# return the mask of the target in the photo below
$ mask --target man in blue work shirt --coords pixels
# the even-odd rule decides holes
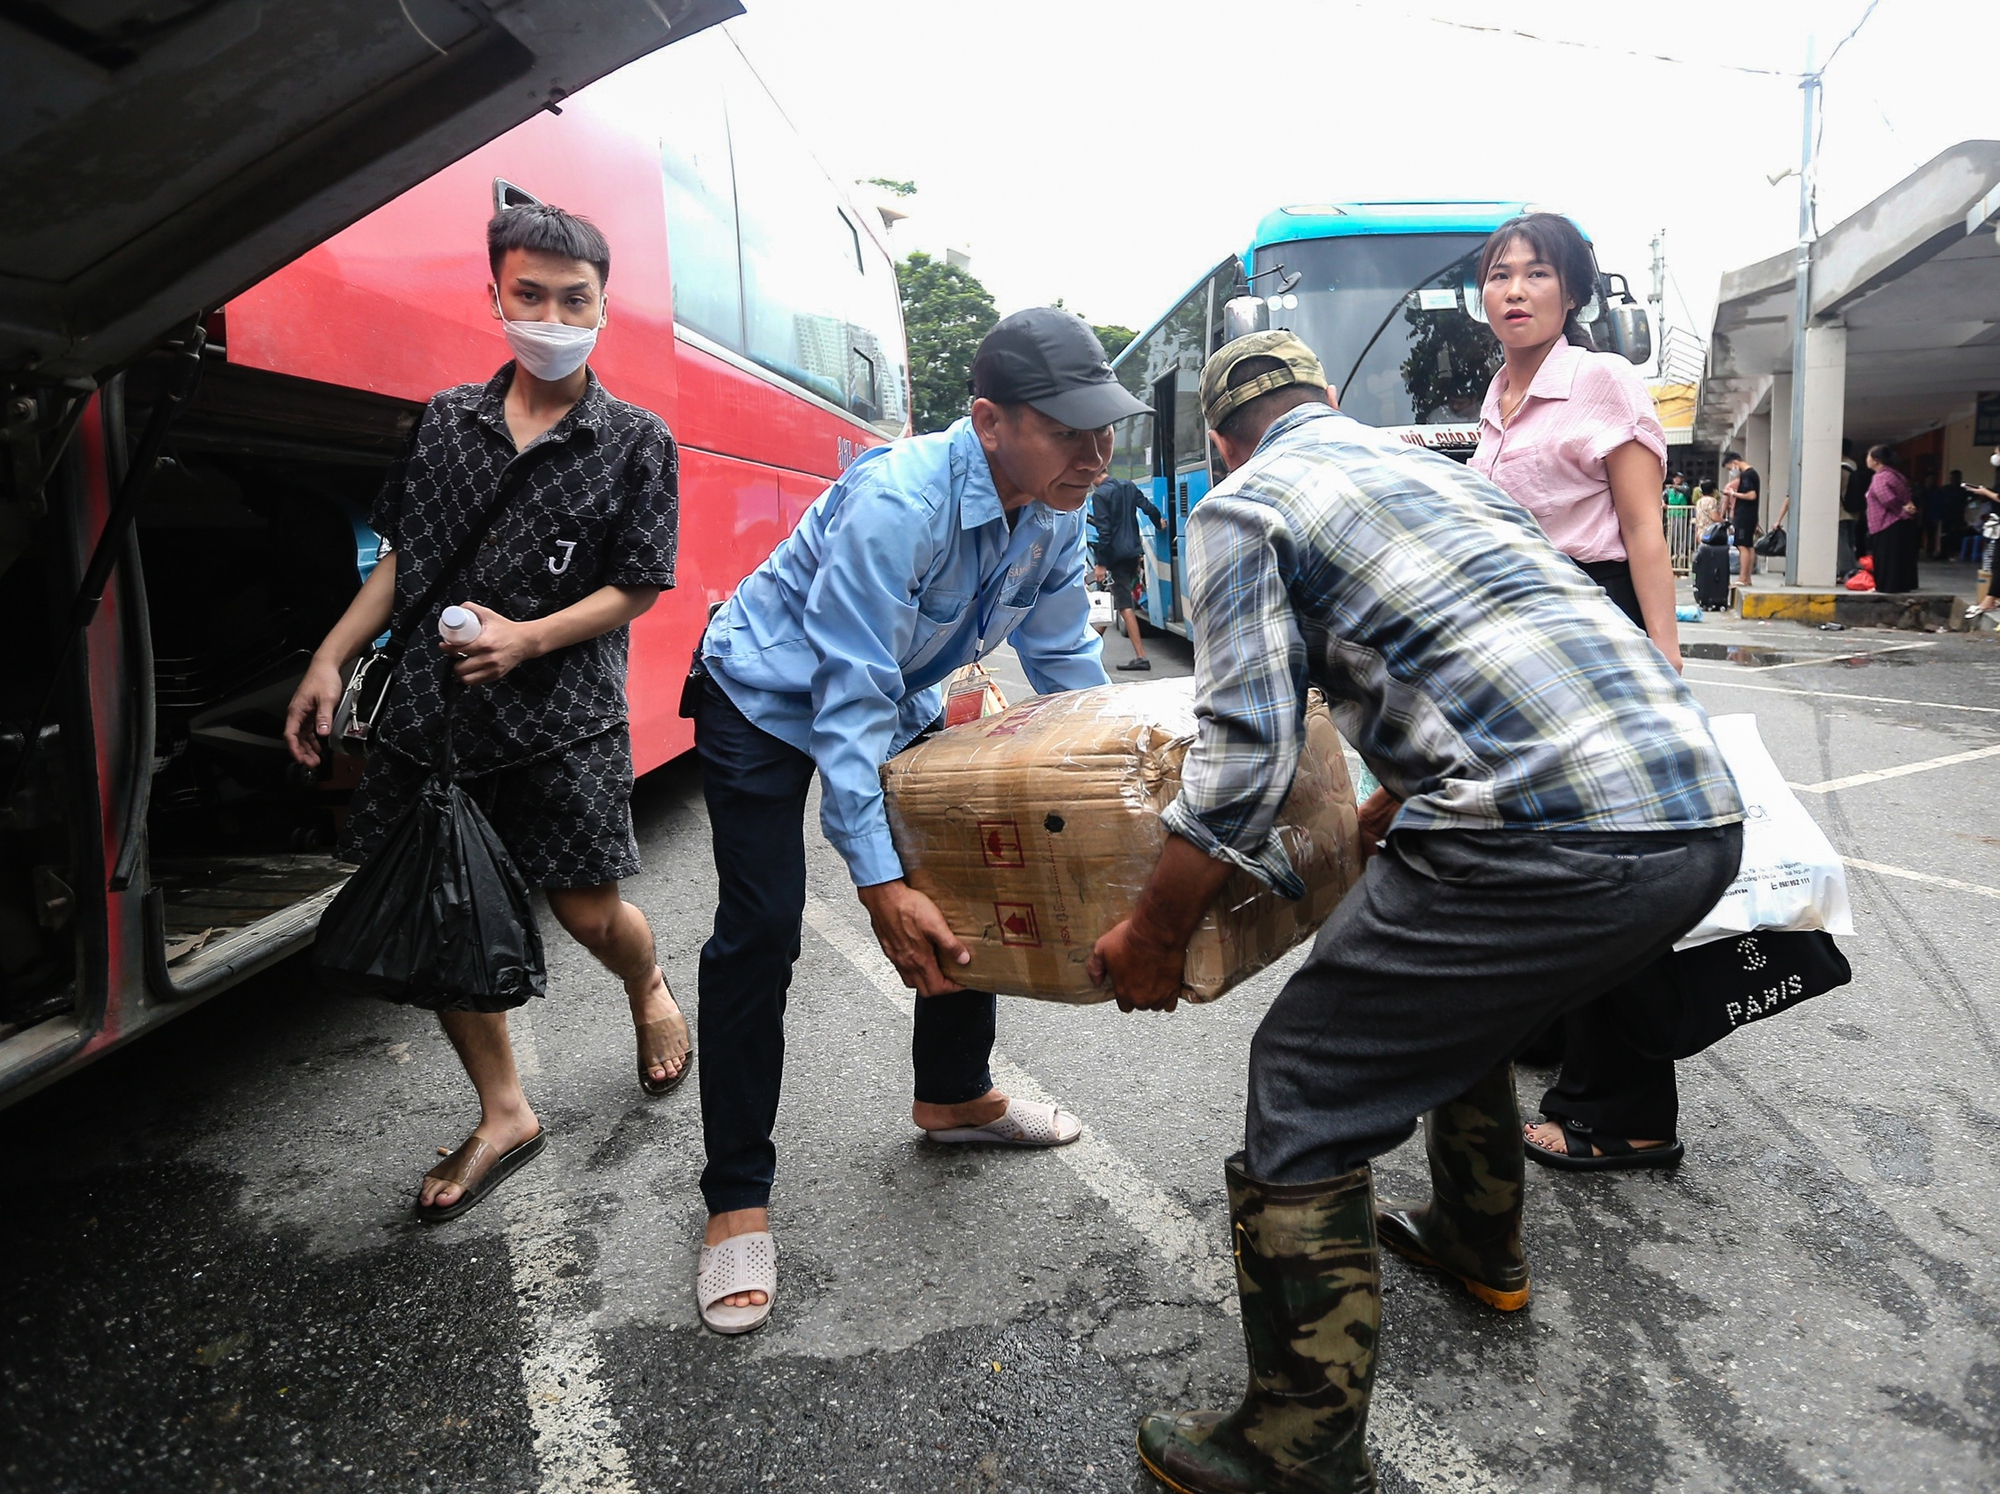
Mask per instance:
[[[749,1332],[769,1317],[777,1257],[767,1229],[783,1054],[783,1013],[805,905],[804,806],[814,771],[822,777],[822,828],[845,860],[884,951],[919,997],[914,1027],[915,1123],[937,1141],[1056,1146],[1080,1134],[1075,1116],[1002,1095],[987,1071],[997,1008],[992,994],[961,990],[946,972],[970,959],[934,904],[905,883],[885,814],[879,768],[940,716],[946,677],[1011,640],[1034,689],[1047,694],[1105,684],[1100,641],[1089,626],[1082,508],[1111,455],[1111,423],[1148,410],[1118,385],[1089,326],[1061,309],[1040,308],[1005,317],[982,342],[973,364],[971,413],[945,430],[867,452],[807,512],[794,532],[711,619],[684,709],[694,716],[720,889],[715,928],[701,955],[702,1104],[708,1162],[701,1183],[710,1215],[696,1291],[703,1322],[719,1333]]]

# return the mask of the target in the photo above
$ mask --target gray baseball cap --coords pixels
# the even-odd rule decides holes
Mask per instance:
[[[972,365],[972,394],[1002,403],[1025,403],[1075,429],[1097,429],[1152,410],[1120,385],[1095,334],[1081,318],[1060,308],[1042,307],[1017,312],[1000,320],[981,342]]]

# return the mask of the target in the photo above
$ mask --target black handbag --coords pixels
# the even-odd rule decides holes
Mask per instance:
[[[392,630],[384,642],[364,653],[349,676],[331,722],[330,742],[352,755],[364,755],[377,726],[401,657],[407,649],[410,637],[487,536],[512,493],[520,487],[514,471],[503,479],[499,492],[413,608],[403,629]]]
[[[1680,1059],[1699,1053],[1742,1027],[1784,1011],[1852,981],[1851,967],[1827,932],[1760,930],[1669,953],[1633,980],[1630,993],[1634,1009],[1628,1014],[1636,1046],[1653,1056]]]
[[[1785,529],[1779,525],[1755,542],[1753,548],[1756,554],[1768,557],[1781,557],[1786,554],[1787,540]]]

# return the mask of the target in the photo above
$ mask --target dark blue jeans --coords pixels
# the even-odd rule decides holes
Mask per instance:
[[[695,715],[696,739],[711,827],[719,896],[713,934],[703,948],[699,965],[700,1084],[707,1162],[700,1184],[710,1213],[768,1205],[777,1157],[771,1138],[780,1096],[784,1049],[783,1021],[793,966],[800,954],[806,884],[803,812],[815,766],[811,757],[750,723],[712,679],[703,679]],[[949,1106],[980,1097],[993,1087],[988,1065],[994,1039],[996,1002],[992,993],[966,991],[917,1000],[912,1047],[917,1101]]]

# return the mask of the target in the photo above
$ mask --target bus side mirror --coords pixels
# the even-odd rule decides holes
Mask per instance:
[[[1268,329],[1270,324],[1268,304],[1262,296],[1246,295],[1233,298],[1224,303],[1222,320],[1226,342]]]
[[[1608,335],[1610,350],[1623,356],[1636,365],[1643,365],[1651,359],[1653,348],[1649,317],[1644,306],[1629,302],[1610,306],[1601,321],[1600,335]]]

